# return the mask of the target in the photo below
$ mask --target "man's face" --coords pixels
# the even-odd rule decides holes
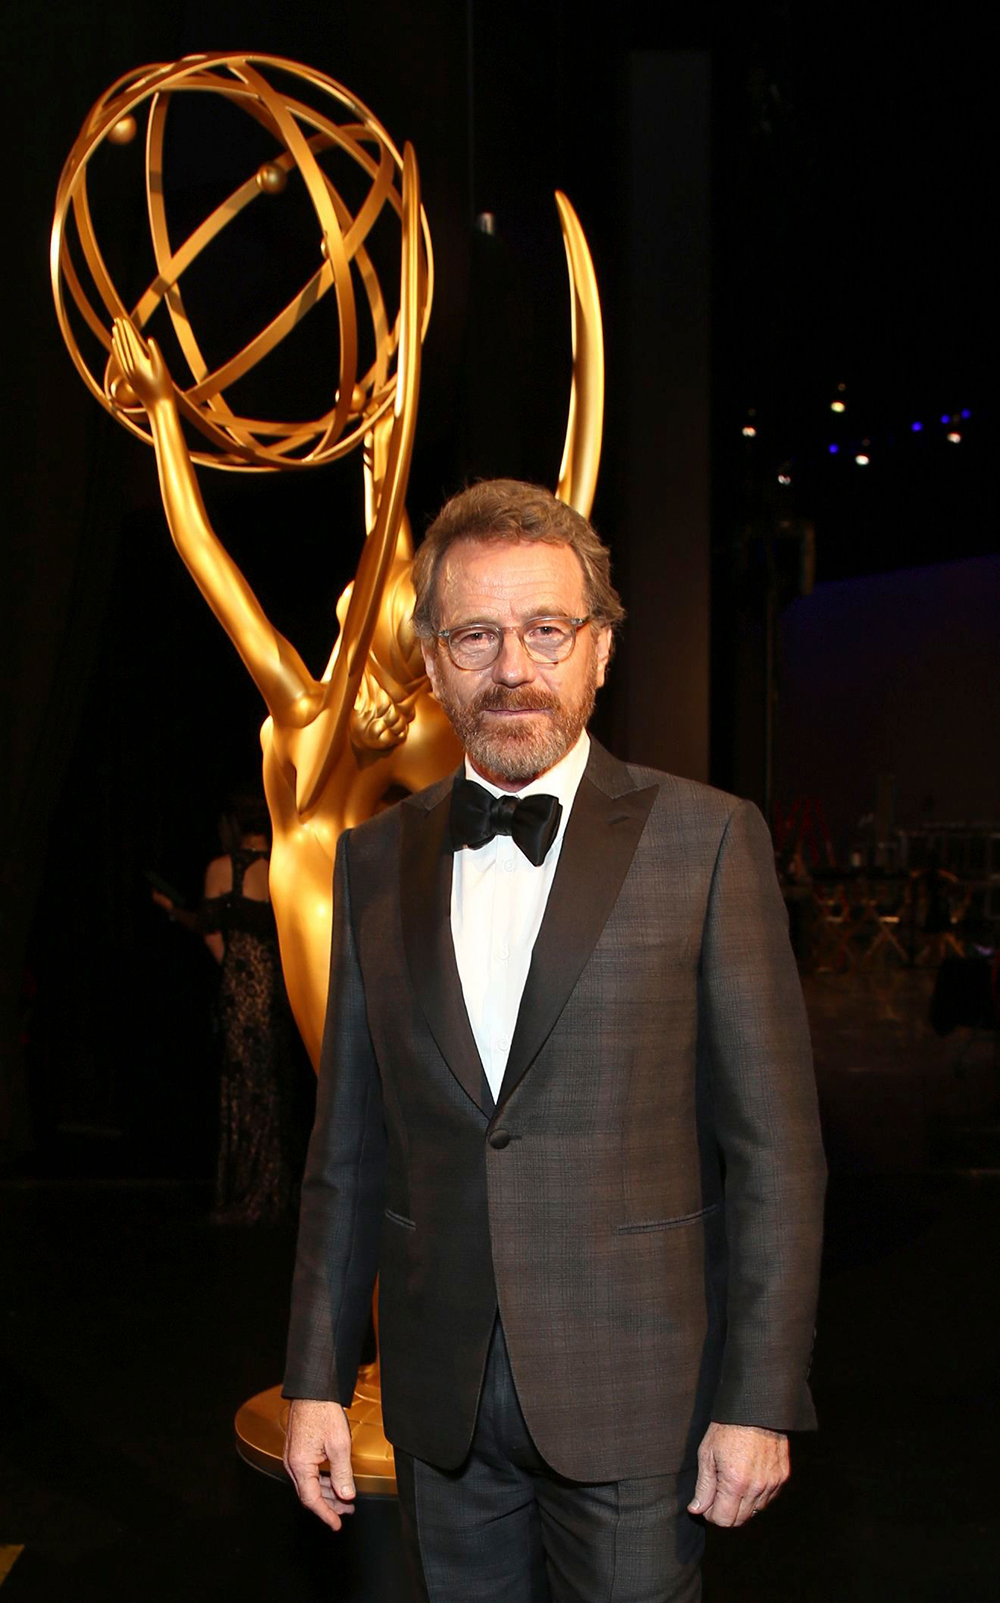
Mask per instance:
[[[611,629],[580,628],[572,654],[556,664],[536,663],[526,653],[516,633],[506,632],[496,661],[483,669],[462,670],[453,663],[444,642],[432,639],[423,643],[424,658],[432,687],[477,770],[502,788],[515,788],[547,771],[572,748],[589,719],[597,690],[603,683],[611,646]],[[437,579],[438,614],[442,630],[480,622],[510,628],[540,617],[580,617],[587,614],[583,569],[570,546],[530,542],[491,542],[460,540],[445,555]]]

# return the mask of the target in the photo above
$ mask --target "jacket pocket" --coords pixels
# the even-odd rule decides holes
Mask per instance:
[[[706,1207],[687,1214],[665,1219],[631,1222],[616,1227],[615,1234],[634,1234],[668,1230],[682,1227],[709,1216],[718,1211],[721,1205],[718,1201]]]
[[[414,1230],[416,1227],[415,1221],[394,1211],[387,1207],[384,1210],[384,1217],[388,1220],[408,1230]]]

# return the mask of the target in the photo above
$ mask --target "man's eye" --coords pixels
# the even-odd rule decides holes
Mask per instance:
[[[484,645],[493,638],[493,631],[486,629],[469,628],[457,631],[452,637],[454,643],[464,646],[473,646]]]
[[[549,642],[560,639],[566,634],[565,626],[555,622],[545,621],[532,625],[528,632],[528,639],[539,642]]]

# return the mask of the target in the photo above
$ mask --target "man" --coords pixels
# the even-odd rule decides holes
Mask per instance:
[[[754,807],[706,787],[616,761],[585,734],[623,610],[610,582],[608,554],[586,520],[541,489],[494,480],[454,497],[432,526],[414,564],[415,615],[432,687],[466,748],[465,771],[345,834],[338,843],[331,987],[315,1129],[305,1178],[285,1392],[291,1399],[287,1462],[301,1499],[335,1529],[354,1499],[346,1418],[377,1268],[385,1431],[395,1447],[401,1512],[420,1594],[433,1602],[686,1603],[697,1598],[705,1521],[738,1526],[768,1504],[788,1475],[787,1431],[815,1423],[808,1391],[824,1173],[805,1018],[767,831]]]

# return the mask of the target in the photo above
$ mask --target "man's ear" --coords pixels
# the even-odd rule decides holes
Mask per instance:
[[[431,684],[431,692],[435,699],[438,699],[437,665],[437,641],[433,637],[429,639],[421,638],[420,644],[426,672]]]
[[[611,653],[612,633],[610,626],[604,626],[598,631],[595,642],[596,662],[596,684],[599,689],[605,682],[607,668]]]

